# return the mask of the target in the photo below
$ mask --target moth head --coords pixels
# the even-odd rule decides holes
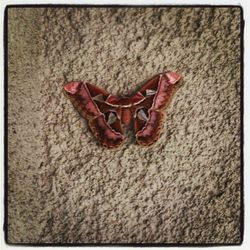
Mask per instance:
[[[77,93],[82,83],[80,82],[73,81],[68,83],[64,86],[64,90],[69,93],[72,94],[73,94]]]

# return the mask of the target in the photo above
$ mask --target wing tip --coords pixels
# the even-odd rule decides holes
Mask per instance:
[[[175,72],[167,72],[163,74],[168,78],[168,79],[170,83],[170,84],[174,84],[178,82],[181,78],[181,75],[179,73]]]
[[[81,82],[73,81],[71,82],[70,82],[63,86],[65,87],[63,87],[64,91],[66,91],[68,93],[73,94],[77,93],[81,84],[83,83]]]

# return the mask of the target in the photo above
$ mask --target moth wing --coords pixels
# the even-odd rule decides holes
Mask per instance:
[[[64,90],[67,95],[71,101],[73,105],[78,111],[80,115],[87,119],[90,129],[101,144],[109,148],[113,148],[117,147],[124,141],[124,137],[121,123],[115,107],[113,107],[106,102],[106,99],[110,96],[108,92],[99,88],[94,85],[89,83],[79,82],[70,82],[64,86]]]
[[[108,97],[109,93],[95,86],[95,85],[83,82],[78,82],[74,81],[67,83],[64,87],[64,91],[69,99],[70,99],[73,105],[78,111],[82,116],[88,119],[98,116],[100,112],[97,105],[96,104],[95,100],[97,97],[102,98],[104,99]]]
[[[108,148],[115,148],[119,146],[124,142],[125,138],[123,134],[121,123],[118,119],[113,124],[109,124],[105,117],[105,115],[101,114],[101,115],[93,119],[89,120],[89,126],[91,129],[96,138],[98,139],[100,143]]]
[[[136,139],[139,144],[144,146],[148,146],[152,144],[158,140],[161,130],[163,123],[163,118],[164,116],[162,110],[168,106],[177,88],[176,83],[181,79],[180,75],[174,72],[168,72],[156,76],[149,80],[139,91],[145,98],[141,103],[137,104],[136,109],[134,116],[134,127]]]

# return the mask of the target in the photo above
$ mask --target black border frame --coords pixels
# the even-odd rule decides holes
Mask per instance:
[[[90,246],[94,247],[99,246],[103,247],[108,246],[119,246],[124,247],[128,246],[133,247],[200,247],[223,246],[239,246],[243,243],[244,237],[244,129],[244,55],[244,28],[245,24],[242,5],[220,5],[196,4],[178,5],[174,4],[158,5],[135,5],[103,4],[97,5],[93,4],[15,4],[13,5],[6,5],[4,12],[4,224],[3,226],[5,243],[11,246],[67,246]],[[240,125],[241,129],[240,134],[240,186],[240,239],[239,243],[184,243],[13,243],[8,241],[8,10],[12,8],[126,8],[158,8],[163,7],[186,8],[240,8],[240,59],[240,76],[241,80],[240,87],[240,93],[241,97],[240,104],[240,111],[241,115],[240,120]]]

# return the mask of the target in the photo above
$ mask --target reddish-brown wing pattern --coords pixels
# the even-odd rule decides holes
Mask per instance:
[[[87,119],[90,128],[95,136],[100,142],[103,145],[109,148],[116,148],[126,139],[123,132],[126,127],[133,123],[136,139],[140,145],[148,146],[155,142],[159,136],[163,121],[163,110],[169,103],[176,89],[176,83],[181,79],[180,75],[174,72],[167,72],[158,75],[149,80],[141,89],[132,96],[128,97],[121,97],[112,95],[105,91],[89,83],[73,81],[64,86],[64,90],[74,106],[83,117]]]

